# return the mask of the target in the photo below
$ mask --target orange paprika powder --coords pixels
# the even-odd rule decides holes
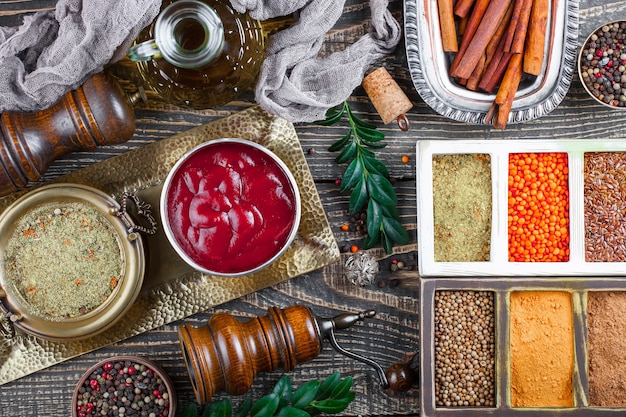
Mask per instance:
[[[508,236],[509,262],[567,262],[570,256],[568,166],[567,153],[519,153],[509,155],[508,193]]]

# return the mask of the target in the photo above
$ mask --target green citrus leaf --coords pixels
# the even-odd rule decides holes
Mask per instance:
[[[361,139],[361,142],[365,145],[371,148],[376,149],[381,149],[386,147],[387,145],[386,143],[380,142],[374,142],[368,141],[364,139]]]
[[[272,392],[279,396],[279,400],[280,406],[285,406],[291,401],[292,387],[291,381],[287,375],[283,375],[278,381],[275,386]]]
[[[377,127],[373,124],[367,122],[355,115],[350,108],[349,105],[344,105],[347,109],[349,118],[357,125],[360,126],[367,128],[374,128]]]
[[[328,377],[321,383],[316,396],[315,400],[322,400],[327,398],[330,396],[336,385],[340,383],[340,372],[335,372]]]
[[[293,394],[292,399],[292,403],[293,407],[299,408],[303,409],[304,408],[315,399],[320,383],[318,380],[312,380],[299,387]]]
[[[367,201],[369,196],[367,190],[366,181],[362,176],[354,188],[350,196],[349,209],[350,214],[355,214],[361,211],[363,207]]]
[[[343,138],[333,143],[328,149],[329,152],[334,152],[338,151],[346,145],[351,138],[352,136],[352,131],[350,130]]]
[[[344,192],[350,189],[356,185],[363,177],[363,167],[359,160],[360,159],[354,159],[347,167],[342,178],[340,188],[340,192]]]
[[[363,247],[364,249],[368,249],[372,248],[377,245],[379,241],[380,235],[375,238],[377,239],[372,239],[372,237],[368,235],[369,236],[366,236],[364,240]]]
[[[354,392],[350,392],[351,396],[347,396],[341,399],[329,399],[321,401],[317,403],[313,404],[313,407],[320,411],[328,414],[332,414],[339,413],[346,409],[347,407],[354,398]]]
[[[384,205],[381,205],[381,207],[382,215],[387,217],[396,218],[396,219],[399,217],[398,212],[396,205],[392,205],[388,206]]]
[[[342,117],[344,113],[345,106],[341,105],[333,108],[328,109],[326,113],[326,119],[318,121],[316,123],[323,126],[329,126],[334,124],[338,122]]]
[[[357,144],[354,142],[350,142],[350,144],[344,148],[341,152],[335,159],[336,163],[340,164],[345,163],[355,157],[357,153]]]
[[[384,205],[392,206],[397,204],[397,197],[389,180],[381,175],[372,173],[367,178],[367,186],[370,197]]]
[[[250,411],[250,417],[272,417],[278,408],[280,399],[274,392],[263,397],[253,404]]]
[[[378,241],[380,235],[381,223],[380,225],[381,210],[380,206],[374,199],[370,199],[368,204],[367,215],[367,231],[369,238],[373,240]]]
[[[283,408],[275,415],[278,417],[310,417],[310,414],[304,410],[289,406],[284,408]]]
[[[357,136],[362,139],[366,140],[370,142],[378,142],[384,140],[384,133],[379,131],[374,128],[370,128],[357,125],[355,128]]]
[[[362,159],[364,167],[370,172],[379,174],[388,178],[389,177],[389,173],[386,167],[382,162],[375,158],[368,156],[363,156]]]
[[[382,222],[384,234],[394,241],[400,244],[407,244],[410,240],[409,236],[407,232],[399,221],[393,218],[387,217],[383,217]]]
[[[382,234],[381,235],[381,239],[382,245],[385,250],[388,254],[392,253],[393,248],[392,247],[392,242],[384,233]]]
[[[234,417],[246,417],[250,411],[253,403],[251,399],[250,398],[246,398],[237,408],[235,411]]]
[[[211,402],[207,407],[204,412],[202,416],[205,417],[232,417],[232,405],[229,399],[222,399],[220,400],[216,400]]]
[[[375,158],[375,153],[366,147],[361,146],[359,149],[360,149],[360,153],[363,157],[364,156]]]
[[[334,389],[331,394],[331,398],[336,399],[340,399],[345,396],[346,396],[352,386],[353,382],[353,380],[351,377],[347,377],[341,381]]]

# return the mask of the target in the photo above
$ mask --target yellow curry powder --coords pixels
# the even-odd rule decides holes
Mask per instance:
[[[537,291],[521,291],[510,293],[510,355],[511,377],[511,399],[513,407],[564,407],[573,406],[573,387],[574,349],[573,316],[571,294],[567,292]]]

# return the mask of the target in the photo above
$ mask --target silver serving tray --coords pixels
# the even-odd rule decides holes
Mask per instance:
[[[453,55],[443,52],[440,34],[437,0],[404,0],[404,6],[406,49],[409,68],[415,88],[424,101],[439,114],[460,122],[479,124],[485,124],[485,116],[496,95],[471,91],[458,84],[447,74]],[[545,48],[546,54],[542,76],[530,76],[525,74],[516,95],[508,120],[509,124],[524,122],[535,119],[549,113],[557,107],[566,95],[576,66],[576,55],[578,43],[578,0],[551,0]]]

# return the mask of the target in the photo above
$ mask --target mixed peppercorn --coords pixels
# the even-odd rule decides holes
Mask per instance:
[[[624,39],[626,27],[626,22],[615,22],[601,27],[593,33],[583,47],[581,55],[580,70],[582,80],[589,92],[601,102],[613,106],[622,107],[626,106],[626,49],[624,45]]]
[[[170,396],[160,375],[148,366],[128,360],[123,361],[109,361],[98,367],[90,374],[78,389],[76,408],[78,417],[117,416],[168,417],[170,412]]]

